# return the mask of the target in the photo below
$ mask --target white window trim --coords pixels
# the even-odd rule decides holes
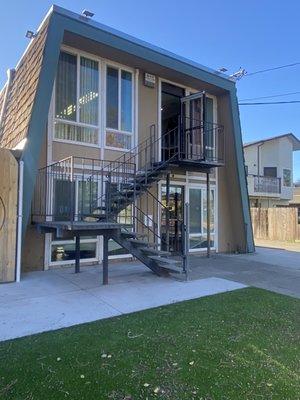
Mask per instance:
[[[292,188],[293,186],[293,176],[292,169],[287,167],[285,168],[284,166],[282,169],[282,187],[287,188]],[[286,170],[290,171],[291,177],[291,185],[285,185],[284,182],[284,170]]]
[[[60,50],[64,52],[68,53],[77,57],[77,94],[79,93],[80,59],[80,57],[85,57],[97,62],[98,62],[98,71],[99,75],[98,90],[98,125],[94,125],[83,123],[79,121],[79,112],[76,113],[76,121],[73,121],[61,119],[55,117],[55,82],[54,84],[49,116],[49,128],[51,125],[51,131],[49,136],[52,142],[57,142],[69,144],[73,144],[83,146],[97,148],[101,149],[101,157],[103,160],[105,149],[123,152],[129,151],[136,146],[138,139],[137,135],[138,119],[138,102],[138,78],[139,70],[127,66],[105,58],[99,57],[87,52],[73,48],[69,46],[63,45]],[[119,130],[114,130],[110,128],[106,128],[106,76],[107,66],[118,69],[119,77],[119,87],[121,83],[120,75],[122,70],[130,72],[132,75],[132,132]],[[56,138],[54,130],[55,126],[55,122],[59,122],[77,126],[79,126],[98,130],[97,144]],[[117,132],[115,133],[126,134],[132,137],[131,145],[131,149],[118,148],[106,146],[106,131]],[[78,94],[76,99],[77,109],[79,111],[78,104],[79,98]],[[121,119],[121,108],[118,118]],[[119,96],[119,104],[121,100],[121,96]]]
[[[45,253],[45,260],[44,264],[46,269],[52,266],[74,264],[76,260],[56,261],[51,261],[51,250],[53,244],[70,244],[74,242],[74,239],[68,240],[51,240],[51,234],[49,234],[48,241],[47,251]],[[99,262],[100,260],[99,235],[95,239],[81,239],[81,243],[90,243],[97,242],[96,249],[96,258],[85,259],[81,259],[80,262],[83,263]],[[75,191],[75,214],[78,214],[79,210],[78,195],[78,186],[80,181],[81,175],[74,173]],[[52,214],[53,200],[50,203],[50,214]],[[98,189],[99,191],[100,182],[98,182]],[[51,185],[53,185],[53,179],[51,179]],[[54,193],[53,190],[52,188],[52,193]]]
[[[72,240],[55,240],[50,242],[49,266],[66,265],[74,265],[75,263],[75,259],[73,260],[57,261],[53,261],[51,260],[52,250],[52,246],[55,245],[75,244],[75,240],[74,239]],[[85,263],[98,262],[99,260],[99,253],[98,238],[90,239],[82,239],[81,237],[80,241],[81,245],[83,243],[95,243],[96,245],[96,257],[92,258],[80,259],[80,263]]]
[[[137,70],[122,66],[122,65],[105,59],[104,64],[105,71],[104,75],[105,79],[104,93],[103,104],[104,102],[105,115],[103,116],[104,124],[104,133],[103,138],[104,142],[103,145],[105,149],[124,152],[129,151],[135,147],[135,139],[137,136],[137,132],[136,117],[137,110],[135,110],[136,101],[135,100],[137,95],[138,85],[136,85],[136,76]],[[107,116],[107,106],[106,108],[107,100],[107,89],[106,85],[107,79],[107,69],[111,67],[118,70],[118,129],[107,127],[106,114]],[[125,131],[121,130],[121,74],[122,70],[126,71],[131,73],[132,77],[132,98],[131,113],[132,131]],[[121,148],[110,146],[106,144],[106,136],[107,132],[117,133],[130,136],[131,138],[131,148]]]
[[[202,208],[203,206],[203,191],[206,191],[206,183],[197,183],[188,181],[190,178],[187,173],[185,180],[171,180],[170,185],[184,186],[184,205],[189,202],[189,188],[197,188],[202,189],[201,194]],[[218,201],[217,197],[218,193],[218,185],[216,180],[215,182],[211,182],[211,186],[210,189],[214,191],[214,232],[211,232],[211,234],[214,238],[214,246],[211,247],[211,250],[218,252]],[[162,186],[164,186],[166,182],[160,181],[158,184],[158,198],[161,203]],[[189,253],[206,252],[208,248],[198,248],[196,249],[189,249]],[[160,232],[161,223],[161,210],[159,216],[159,228],[158,233],[160,237],[161,230]],[[202,230],[203,228],[203,212],[201,216],[202,222]],[[203,232],[199,236],[205,236],[207,233]]]
[[[58,118],[56,118],[55,113],[55,103],[56,99],[55,90],[56,81],[54,82],[52,103],[53,101],[52,110],[52,140],[57,142],[66,143],[77,144],[90,147],[94,147],[99,148],[100,144],[100,133],[101,109],[100,105],[101,101],[101,78],[103,74],[101,64],[101,60],[86,53],[77,50],[62,46],[60,51],[67,53],[71,55],[76,56],[77,67],[76,88],[76,117],[75,121]],[[89,124],[79,121],[80,116],[79,109],[80,78],[80,58],[83,57],[88,58],[94,61],[98,62],[98,72],[99,76],[98,83],[98,124],[96,125]],[[55,138],[55,122],[68,124],[73,126],[77,126],[84,127],[97,130],[98,132],[97,139],[98,143],[96,144],[78,141],[74,141],[65,139]]]

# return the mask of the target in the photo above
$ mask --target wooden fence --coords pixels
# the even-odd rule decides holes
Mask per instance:
[[[18,180],[18,163],[9,150],[3,149],[0,148],[0,282],[10,282],[15,280],[16,247],[17,212]]]
[[[287,207],[280,207],[276,208],[251,208],[251,214],[254,237],[256,239],[263,239],[283,241],[293,241],[300,240],[300,226],[298,223],[298,212],[297,208]]]

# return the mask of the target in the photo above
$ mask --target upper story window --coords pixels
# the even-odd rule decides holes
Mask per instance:
[[[60,54],[56,79],[55,94],[55,121],[54,136],[55,138],[69,141],[80,142],[97,145],[99,138],[98,130],[99,122],[99,63],[88,58],[71,54],[66,52],[61,52]]]
[[[264,176],[267,177],[272,177],[276,178],[277,176],[277,167],[264,167]]]
[[[108,147],[124,149],[128,149],[132,148],[133,126],[133,78],[132,73],[124,69],[107,66],[106,77],[106,146]]]
[[[292,173],[290,169],[283,169],[283,186],[287,187],[291,187],[292,185]]]

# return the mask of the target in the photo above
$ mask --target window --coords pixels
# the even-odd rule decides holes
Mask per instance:
[[[245,173],[247,177],[249,173],[249,170],[248,165],[245,165]]]
[[[189,235],[189,247],[190,251],[197,250],[204,248],[207,248],[207,205],[206,190],[199,188],[189,188],[189,202],[190,206],[189,223],[190,228]],[[210,208],[211,212],[210,217],[210,231],[211,235],[210,242],[210,246],[214,248],[215,220],[215,193],[212,188],[210,198]]]
[[[94,145],[98,145],[99,105],[99,67],[98,62],[84,57],[75,55],[65,52],[61,52],[58,65],[55,90],[55,105],[54,138],[74,142],[80,142]]]
[[[51,263],[62,264],[67,264],[75,262],[75,239],[73,240],[64,241],[60,240],[56,240],[52,241],[51,246]],[[97,238],[92,237],[87,239],[82,237],[80,244],[80,259],[86,261],[94,261],[98,258],[97,251]]]
[[[132,107],[133,99],[133,84],[132,73],[128,71],[109,66],[107,67],[106,82],[106,146],[115,148],[126,149],[130,149],[132,145],[133,117]]]
[[[283,169],[283,186],[287,187],[291,187],[292,185],[292,177],[291,170],[289,169]]]
[[[276,178],[277,176],[277,167],[264,167],[264,176],[267,177],[272,177]]]
[[[79,220],[83,217],[91,214],[93,210],[97,205],[98,196],[98,182],[88,181],[83,180],[78,175],[73,182],[67,179],[53,179],[54,196],[53,197],[53,214],[56,221],[69,219],[71,216]],[[59,264],[67,264],[75,262],[75,240],[64,240],[53,237],[51,244],[50,263]],[[80,245],[80,259],[87,261],[94,261],[98,259],[97,244],[97,236],[91,236],[89,237],[82,237]],[[75,198],[74,204],[71,200]]]

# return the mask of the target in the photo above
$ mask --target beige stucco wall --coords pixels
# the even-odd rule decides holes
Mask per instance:
[[[219,252],[246,251],[246,243],[245,228],[243,220],[242,202],[241,200],[239,183],[236,160],[232,121],[231,107],[230,102],[229,95],[223,95],[218,98],[218,122],[224,126],[225,146],[225,166],[218,169],[218,203],[219,207],[218,211],[219,235]]]
[[[80,145],[69,143],[65,143],[54,141],[53,140],[52,149],[52,158],[53,162],[58,161],[64,158],[71,156],[84,157],[89,158],[93,158],[97,159],[100,158],[100,149],[95,147]]]

